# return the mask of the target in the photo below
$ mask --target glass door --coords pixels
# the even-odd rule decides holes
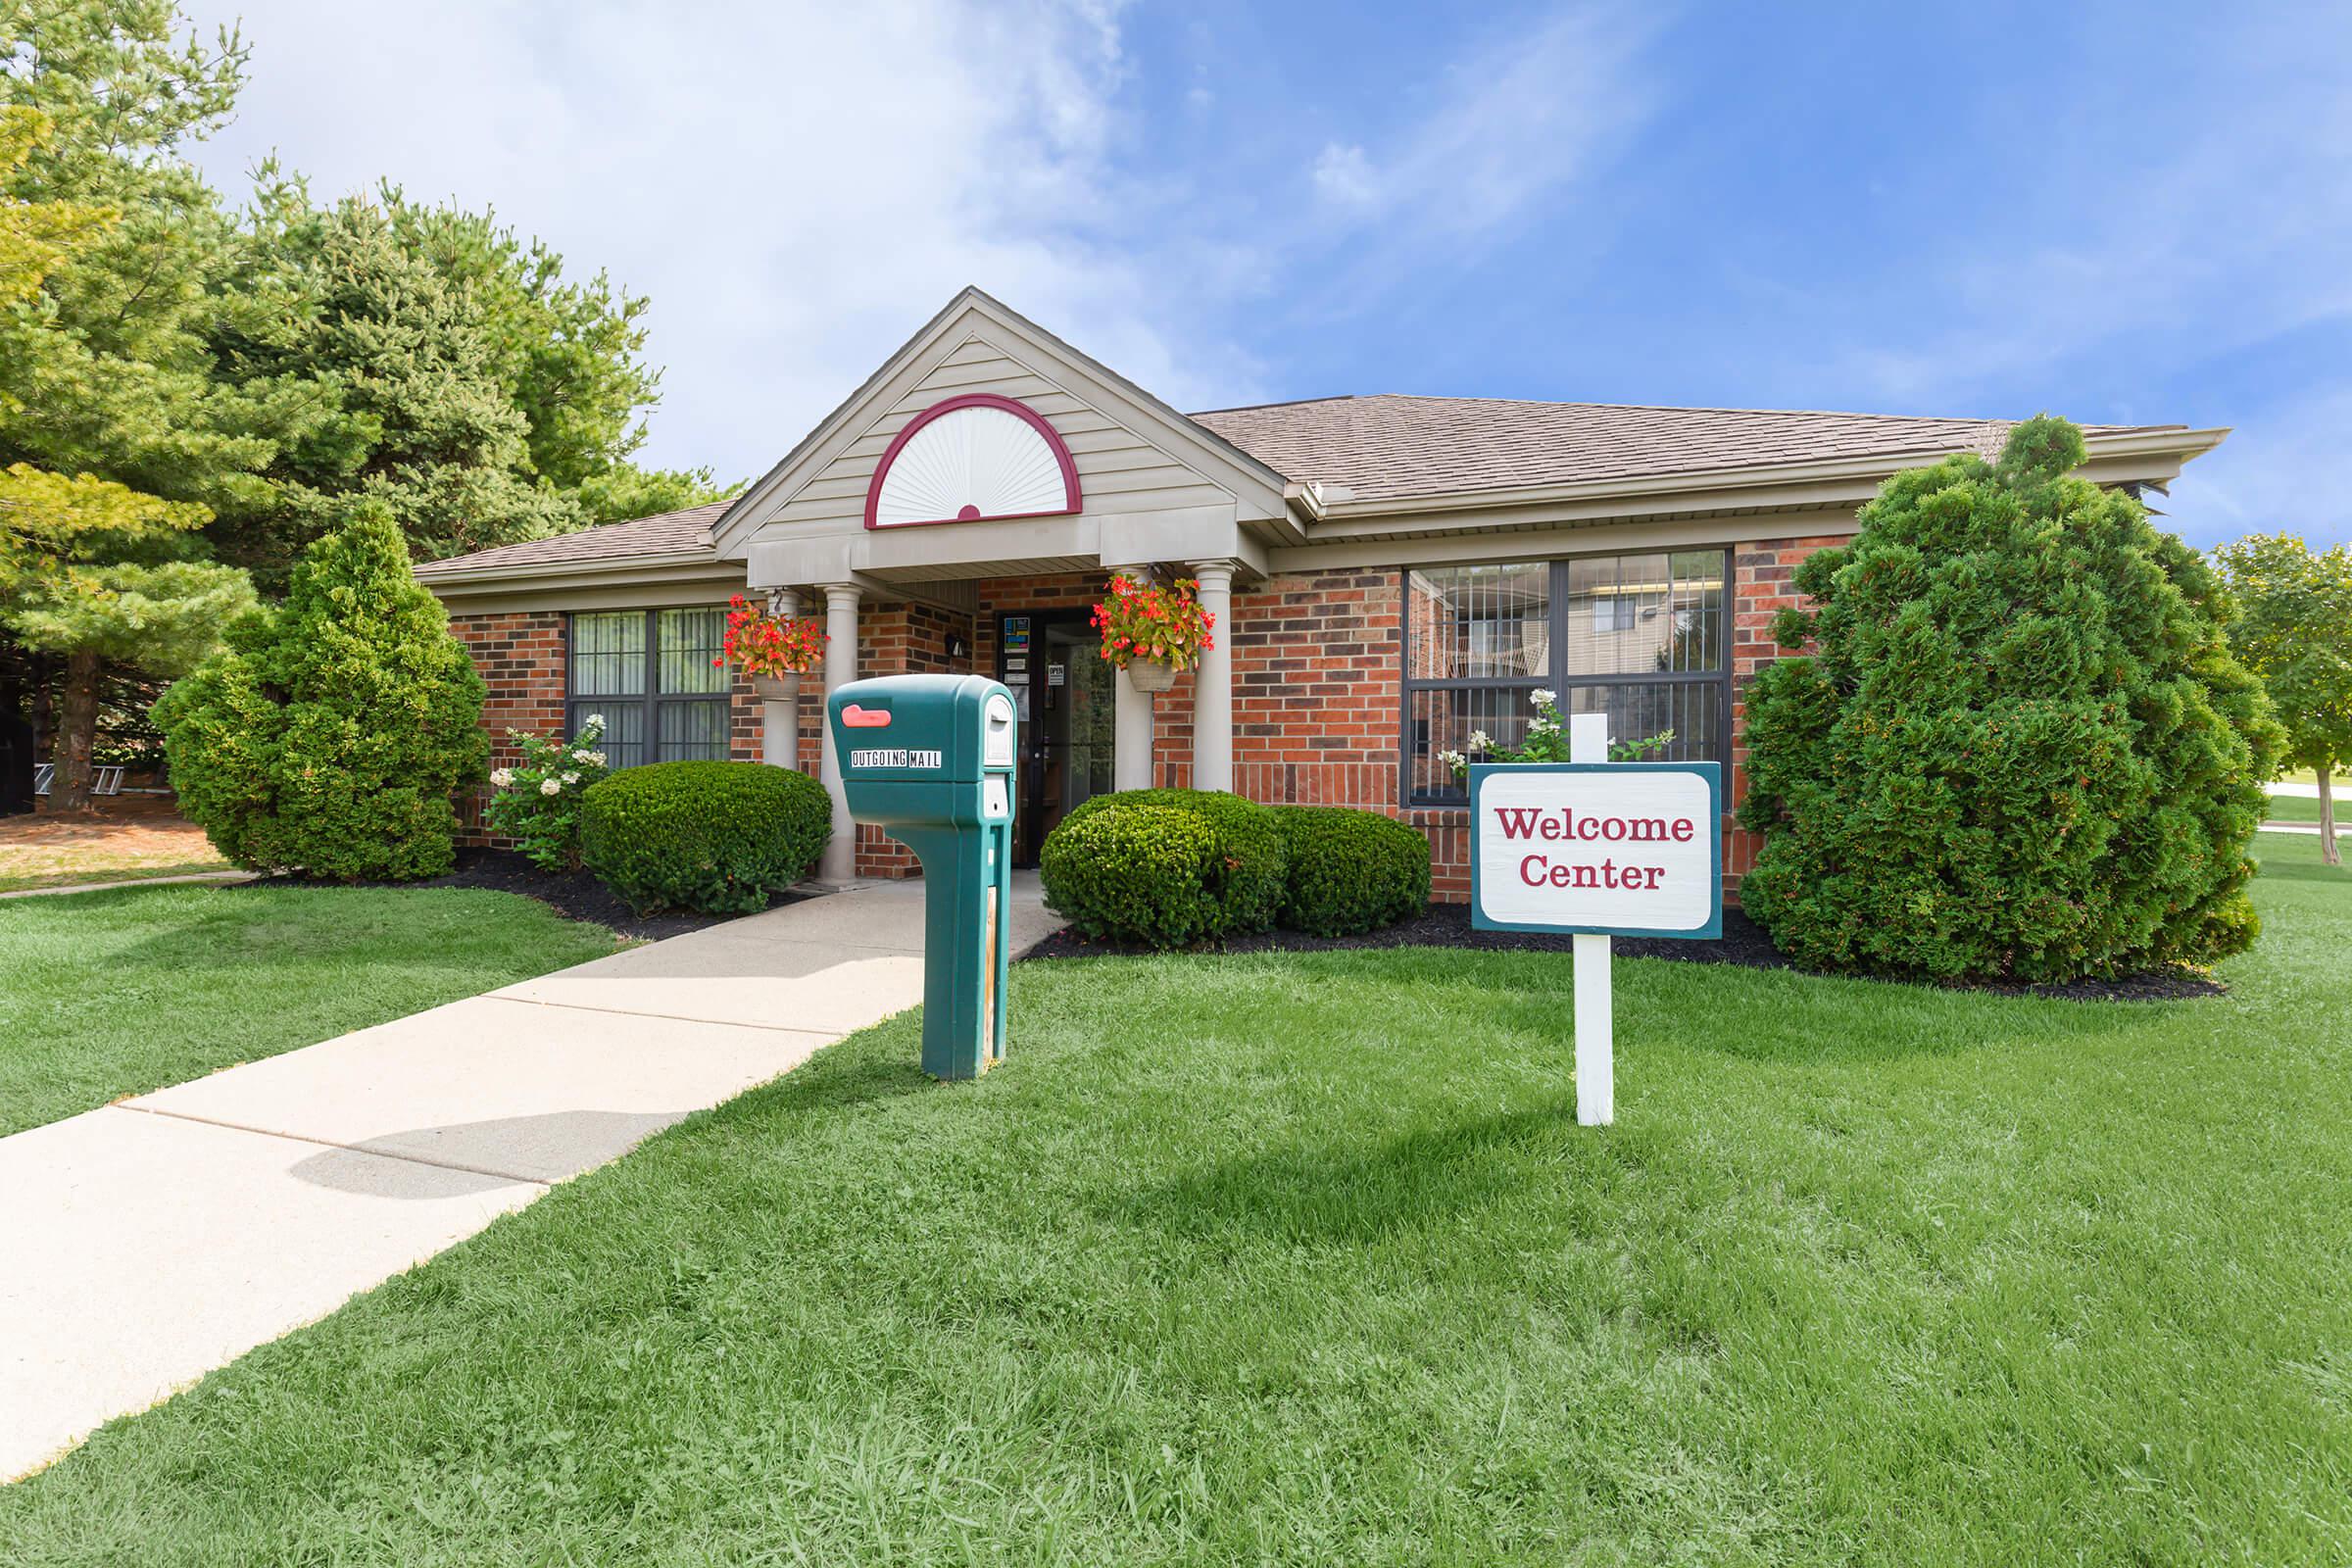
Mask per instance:
[[[1112,787],[1115,669],[1100,658],[1098,634],[1082,611],[1044,615],[1002,617],[999,640],[999,678],[1012,689],[1021,708],[1022,737],[1014,850],[1016,865],[1035,865],[1045,836],[1075,806]]]

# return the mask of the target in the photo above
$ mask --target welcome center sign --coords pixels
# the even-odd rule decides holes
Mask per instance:
[[[1572,762],[1522,764],[1473,764],[1469,771],[1473,841],[1473,925],[1479,929],[1705,939],[1721,935],[1720,765],[1710,762]]]

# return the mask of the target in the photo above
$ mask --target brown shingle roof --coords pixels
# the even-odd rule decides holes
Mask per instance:
[[[1678,408],[1384,394],[1321,399],[1193,414],[1191,417],[1294,481],[1345,486],[1366,501],[1710,471],[1837,458],[1940,456],[1963,448],[1995,451],[2010,421],[1822,412]]]
[[[1593,481],[1627,480],[1845,458],[1927,459],[1965,449],[1993,454],[2012,421],[1808,411],[1706,409],[1381,394],[1338,397],[1206,412],[1187,416],[1289,480],[1347,487],[1357,500],[1374,502]],[[691,551],[731,503],[716,503],[417,565],[419,578],[505,566],[559,565]],[[2089,425],[2086,433],[2180,427]]]
[[[503,546],[450,559],[418,564],[415,573],[425,580],[452,571],[513,566],[547,565],[650,556],[689,550],[703,542],[707,529],[731,503],[721,501],[664,514],[587,528],[576,532]]]

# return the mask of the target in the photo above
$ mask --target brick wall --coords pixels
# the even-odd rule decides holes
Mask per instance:
[[[487,687],[482,723],[492,739],[492,767],[519,760],[517,752],[508,737],[510,729],[551,735],[566,731],[565,703],[568,618],[562,611],[451,616],[451,631],[466,645]],[[763,732],[762,707],[744,678],[736,678],[729,698],[729,756],[735,760],[760,760]],[[488,792],[486,786],[467,793],[459,803],[463,844],[506,845],[482,829],[481,818]],[[816,766],[816,724],[821,721],[821,695],[805,694],[802,706],[802,745],[795,765],[813,773]]]
[[[563,726],[568,620],[562,612],[533,612],[451,617],[451,631],[466,645],[487,688],[481,720],[491,739],[491,767],[520,760],[507,733],[513,729],[546,734]],[[460,842],[469,844],[506,843],[490,838],[481,825],[488,793],[486,785],[462,792],[458,807],[462,825]]]
[[[1441,902],[1467,902],[1470,890],[1470,816],[1459,808],[1419,808],[1398,807],[1402,585],[1399,570],[1301,574],[1279,578],[1235,601],[1235,789],[1266,802],[1340,805],[1387,810],[1426,832],[1433,844],[1433,895]],[[1789,582],[1796,565],[1815,551],[1844,543],[1843,536],[1804,536],[1764,541],[1733,551],[1732,659],[1735,687],[1729,799],[1736,803],[1745,788],[1742,692],[1757,670],[1786,653],[1771,640],[1770,624],[1778,611],[1801,603]],[[1752,835],[1729,828],[1725,850],[1727,891],[1735,891],[1757,847]],[[1190,676],[1159,703],[1190,717]],[[1165,740],[1160,746],[1159,782],[1173,782],[1175,771]],[[1182,757],[1189,761],[1189,722]]]
[[[1230,641],[1234,672],[1234,760],[1236,792],[1268,802],[1395,808],[1396,796],[1401,649],[1400,595],[1395,571],[1349,570],[1277,576],[1251,592],[1235,594]]]
[[[977,643],[973,617],[910,602],[861,605],[858,620],[858,673],[859,677],[915,673],[972,673]],[[855,874],[865,878],[903,878],[918,874],[920,865],[910,850],[873,824],[858,824]],[[952,657],[948,646],[951,635],[962,638],[962,657]],[[822,723],[821,706],[817,710],[817,723]]]
[[[1434,894],[1442,902],[1465,902],[1469,895],[1469,818],[1459,808],[1401,808],[1398,802],[1403,589],[1397,569],[1350,570],[1281,575],[1234,598],[1231,624],[1219,628],[1234,662],[1235,790],[1268,803],[1338,805],[1384,810],[1421,828],[1432,840]],[[968,616],[910,603],[868,603],[858,616],[858,674],[996,671],[999,616],[1083,610],[1099,599],[1103,575],[1086,571],[980,581],[977,614]],[[453,630],[468,644],[491,691],[484,715],[502,760],[512,759],[503,734],[510,727],[551,732],[563,726],[566,620],[560,612],[453,616]],[[1774,613],[1799,602],[1789,581],[1797,564],[1815,551],[1846,542],[1840,535],[1765,540],[1733,550],[1734,733],[1728,796],[1735,804],[1745,791],[1744,691],[1758,670],[1784,654],[1769,635]],[[1170,788],[1191,784],[1195,678],[1188,672],[1155,701],[1152,782]],[[875,827],[858,828],[858,875],[909,876],[917,868],[910,854]],[[743,681],[732,701],[731,755],[752,760],[760,757],[761,710]],[[822,719],[821,680],[811,679],[801,703],[796,767],[816,771]],[[1726,841],[1727,887],[1734,890],[1757,849],[1751,835],[1733,828]],[[969,650],[961,659],[948,653],[952,635]]]
[[[1731,764],[1728,777],[1727,801],[1735,808],[1746,791],[1745,692],[1757,673],[1773,662],[1799,650],[1783,650],[1772,637],[1771,624],[1781,609],[1799,608],[1804,602],[1791,583],[1796,566],[1817,551],[1848,543],[1848,536],[1808,536],[1760,541],[1736,548],[1733,554],[1734,591],[1732,648],[1734,685]],[[1727,893],[1736,893],[1740,878],[1753,863],[1762,840],[1741,828],[1729,827],[1726,834],[1724,865]]]
[[[567,624],[561,612],[538,612],[453,617],[451,629],[467,647],[487,688],[482,721],[491,734],[494,765],[517,760],[507,738],[508,730],[549,731],[563,724]]]

